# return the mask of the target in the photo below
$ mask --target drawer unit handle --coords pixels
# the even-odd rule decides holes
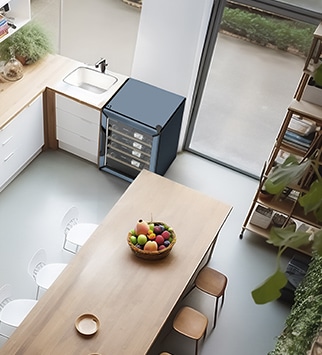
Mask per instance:
[[[84,136],[81,136],[79,137],[85,140],[90,142],[92,140]]]
[[[11,152],[5,159],[4,157],[4,162],[7,162],[14,154],[14,152]]]
[[[9,138],[2,143],[2,146],[5,146],[9,141],[10,143],[10,141],[13,137],[14,136],[10,136]]]

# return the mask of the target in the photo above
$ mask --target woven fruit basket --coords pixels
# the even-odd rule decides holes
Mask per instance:
[[[176,235],[173,229],[166,224],[162,222],[146,222],[142,219],[138,221],[138,222],[135,228],[128,233],[127,241],[130,248],[135,255],[140,258],[148,260],[159,260],[164,258],[169,255],[173,247],[176,242]]]

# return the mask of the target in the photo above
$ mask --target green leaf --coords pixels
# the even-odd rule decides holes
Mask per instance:
[[[322,228],[315,233],[314,234],[314,239],[312,248],[316,250],[319,255],[322,256]]]
[[[311,234],[306,232],[296,230],[296,226],[297,225],[293,224],[283,228],[272,227],[270,231],[268,242],[276,246],[280,247],[285,246],[287,247],[298,248],[303,245],[306,245],[310,243],[309,238]]]
[[[322,180],[317,180],[312,183],[308,192],[304,195],[299,198],[299,202],[300,204],[304,209],[304,213],[307,214],[313,211],[315,215],[319,221],[322,221]]]
[[[307,169],[311,163],[311,160],[308,160],[299,164],[294,155],[290,155],[282,164],[277,166],[269,175],[267,179],[264,184],[264,187],[267,192],[271,194],[276,195],[281,194],[285,187],[286,187],[292,183],[297,183]]]
[[[252,295],[253,299],[256,304],[264,304],[278,299],[281,295],[280,289],[282,289],[287,283],[287,278],[285,274],[278,268],[274,274],[269,277],[258,287],[252,291]]]

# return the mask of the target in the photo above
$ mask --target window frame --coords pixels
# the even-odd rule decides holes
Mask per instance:
[[[232,0],[234,1],[227,0],[227,3],[235,3],[241,5],[249,6],[277,14],[286,17],[296,20],[301,21],[312,24],[317,25],[322,21],[322,5],[321,8],[321,12],[317,12],[306,8],[290,4],[276,0]]]

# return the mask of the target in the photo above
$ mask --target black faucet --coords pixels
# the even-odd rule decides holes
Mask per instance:
[[[95,63],[95,67],[97,68],[100,67],[101,72],[104,73],[105,73],[106,68],[108,64],[107,65],[106,60],[105,58],[101,58],[98,62]]]

